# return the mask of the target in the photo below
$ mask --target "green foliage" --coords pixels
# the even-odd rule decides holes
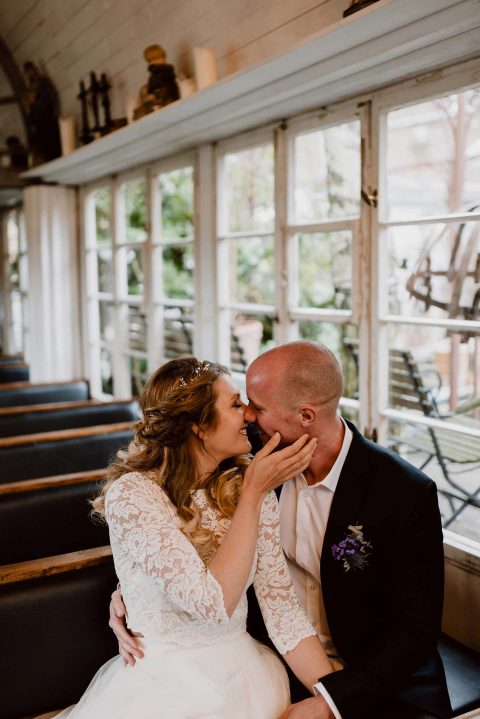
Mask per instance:
[[[193,236],[193,168],[188,167],[160,175],[161,216],[162,240],[184,239]]]

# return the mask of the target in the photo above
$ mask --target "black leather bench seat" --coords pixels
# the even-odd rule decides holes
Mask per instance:
[[[77,702],[100,666],[118,652],[117,642],[108,626],[108,608],[111,592],[117,581],[111,559],[99,565],[27,581],[0,586],[0,625],[2,629],[2,646],[9,649],[0,652],[0,684],[1,688],[0,715],[3,719],[21,719],[64,707]]]
[[[0,386],[0,407],[17,406],[53,402],[83,400],[90,398],[88,381],[82,380],[77,381],[41,384],[17,383],[10,385]]]
[[[44,489],[0,495],[0,565],[20,562],[107,545],[109,541],[108,529],[106,525],[93,520],[90,515],[91,507],[89,500],[98,495],[103,483],[89,481],[77,484],[64,484]]]
[[[133,431],[126,429],[102,433],[55,441],[49,441],[1,447],[0,452],[0,483],[13,482],[47,476],[97,469],[106,467],[119,449],[127,446],[133,437]]]
[[[480,707],[480,653],[475,651],[446,635],[442,634],[439,644],[439,650],[444,664],[450,698],[453,710],[452,716],[456,717]],[[470,620],[475,621],[473,615]]]
[[[36,411],[34,407],[22,413],[8,414],[3,415],[0,410],[0,437],[6,437],[29,434],[39,432],[43,432],[120,422],[135,421],[139,418],[138,411],[138,404],[135,400],[127,402],[116,402],[95,404],[84,406],[61,408],[54,408],[50,410]]]

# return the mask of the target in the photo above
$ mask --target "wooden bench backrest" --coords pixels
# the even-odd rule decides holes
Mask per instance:
[[[113,458],[119,449],[127,447],[134,435],[133,429],[134,423],[129,422],[106,425],[4,438],[0,439],[0,483],[8,483],[52,475],[86,471],[105,468]]]
[[[171,359],[179,357],[190,356],[193,354],[193,324],[191,320],[186,318],[166,318],[164,321],[164,331],[163,335],[164,351],[166,359]],[[238,337],[232,327],[230,337],[230,344],[231,360],[230,365],[232,370],[237,372],[244,373],[247,367],[247,362],[242,345]]]
[[[118,647],[113,634],[108,626],[108,605],[116,580],[110,548],[105,547],[13,565],[0,568],[0,625],[2,629],[2,641],[9,651],[0,652],[1,710],[2,719],[15,719],[39,714],[70,705],[78,700],[99,667],[118,652]]]
[[[53,406],[47,404],[39,405],[40,409],[35,405],[24,406],[22,413],[22,407],[8,408],[16,411],[0,411],[0,438],[44,432],[57,431],[84,427],[133,421],[137,421],[139,418],[137,401],[133,399],[128,401],[101,403],[88,403],[88,401],[81,403],[76,403],[72,406],[62,402],[63,407]]]
[[[36,404],[42,404],[52,402],[78,400],[84,400],[90,398],[89,382],[81,379],[67,382],[42,383],[18,382],[4,383],[0,384],[0,407],[14,406]]]
[[[91,517],[91,500],[98,496],[105,480],[105,472],[88,472],[81,474],[37,480],[29,480],[0,486],[0,564],[6,564],[102,546],[110,543],[107,525]]]
[[[392,349],[389,351],[390,367],[389,383],[390,403],[392,407],[419,411],[426,416],[436,416],[435,406],[432,400],[430,389],[425,386],[416,362],[409,351]]]
[[[30,434],[11,437],[0,438],[0,452],[4,448],[26,445],[36,445],[48,442],[61,442],[73,439],[91,437],[102,435],[107,435],[133,429],[134,422],[123,422],[104,425],[97,425],[85,427]]]
[[[86,408],[105,407],[116,405],[120,406],[129,404],[135,400],[133,398],[126,400],[119,400],[105,401],[98,399],[92,399],[65,401],[40,404],[25,405],[4,407],[0,407],[0,418],[10,416],[20,415],[28,413],[46,413],[64,410],[73,410],[86,407]]]

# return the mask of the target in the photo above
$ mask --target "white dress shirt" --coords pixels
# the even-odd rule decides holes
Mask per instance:
[[[344,429],[344,437],[341,449],[334,464],[326,477],[318,483],[309,486],[303,474],[298,475],[283,486],[280,498],[280,537],[298,599],[305,610],[335,668],[342,669],[344,664],[336,651],[331,638],[324,607],[320,573],[320,562],[325,532],[334,495],[341,471],[352,441],[352,433],[342,418]],[[314,687],[314,692],[322,694],[329,705],[336,719],[341,719],[341,715],[323,684],[319,682]]]

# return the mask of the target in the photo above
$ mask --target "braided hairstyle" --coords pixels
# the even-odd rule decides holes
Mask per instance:
[[[194,545],[205,560],[215,550],[212,532],[200,526],[201,513],[191,494],[198,481],[195,458],[191,442],[192,428],[194,424],[207,430],[215,428],[218,423],[215,382],[221,376],[230,372],[227,368],[214,362],[201,362],[193,357],[170,360],[162,366],[148,379],[139,399],[142,419],[135,424],[135,436],[128,449],[119,451],[108,469],[107,480],[100,495],[92,502],[94,515],[105,520],[105,497],[112,483],[128,472],[139,472],[156,481],[168,496],[183,523],[181,530]],[[249,462],[249,457],[242,455],[224,461],[213,471],[202,485],[206,490],[209,503],[225,517],[231,517],[238,501],[244,472]]]

